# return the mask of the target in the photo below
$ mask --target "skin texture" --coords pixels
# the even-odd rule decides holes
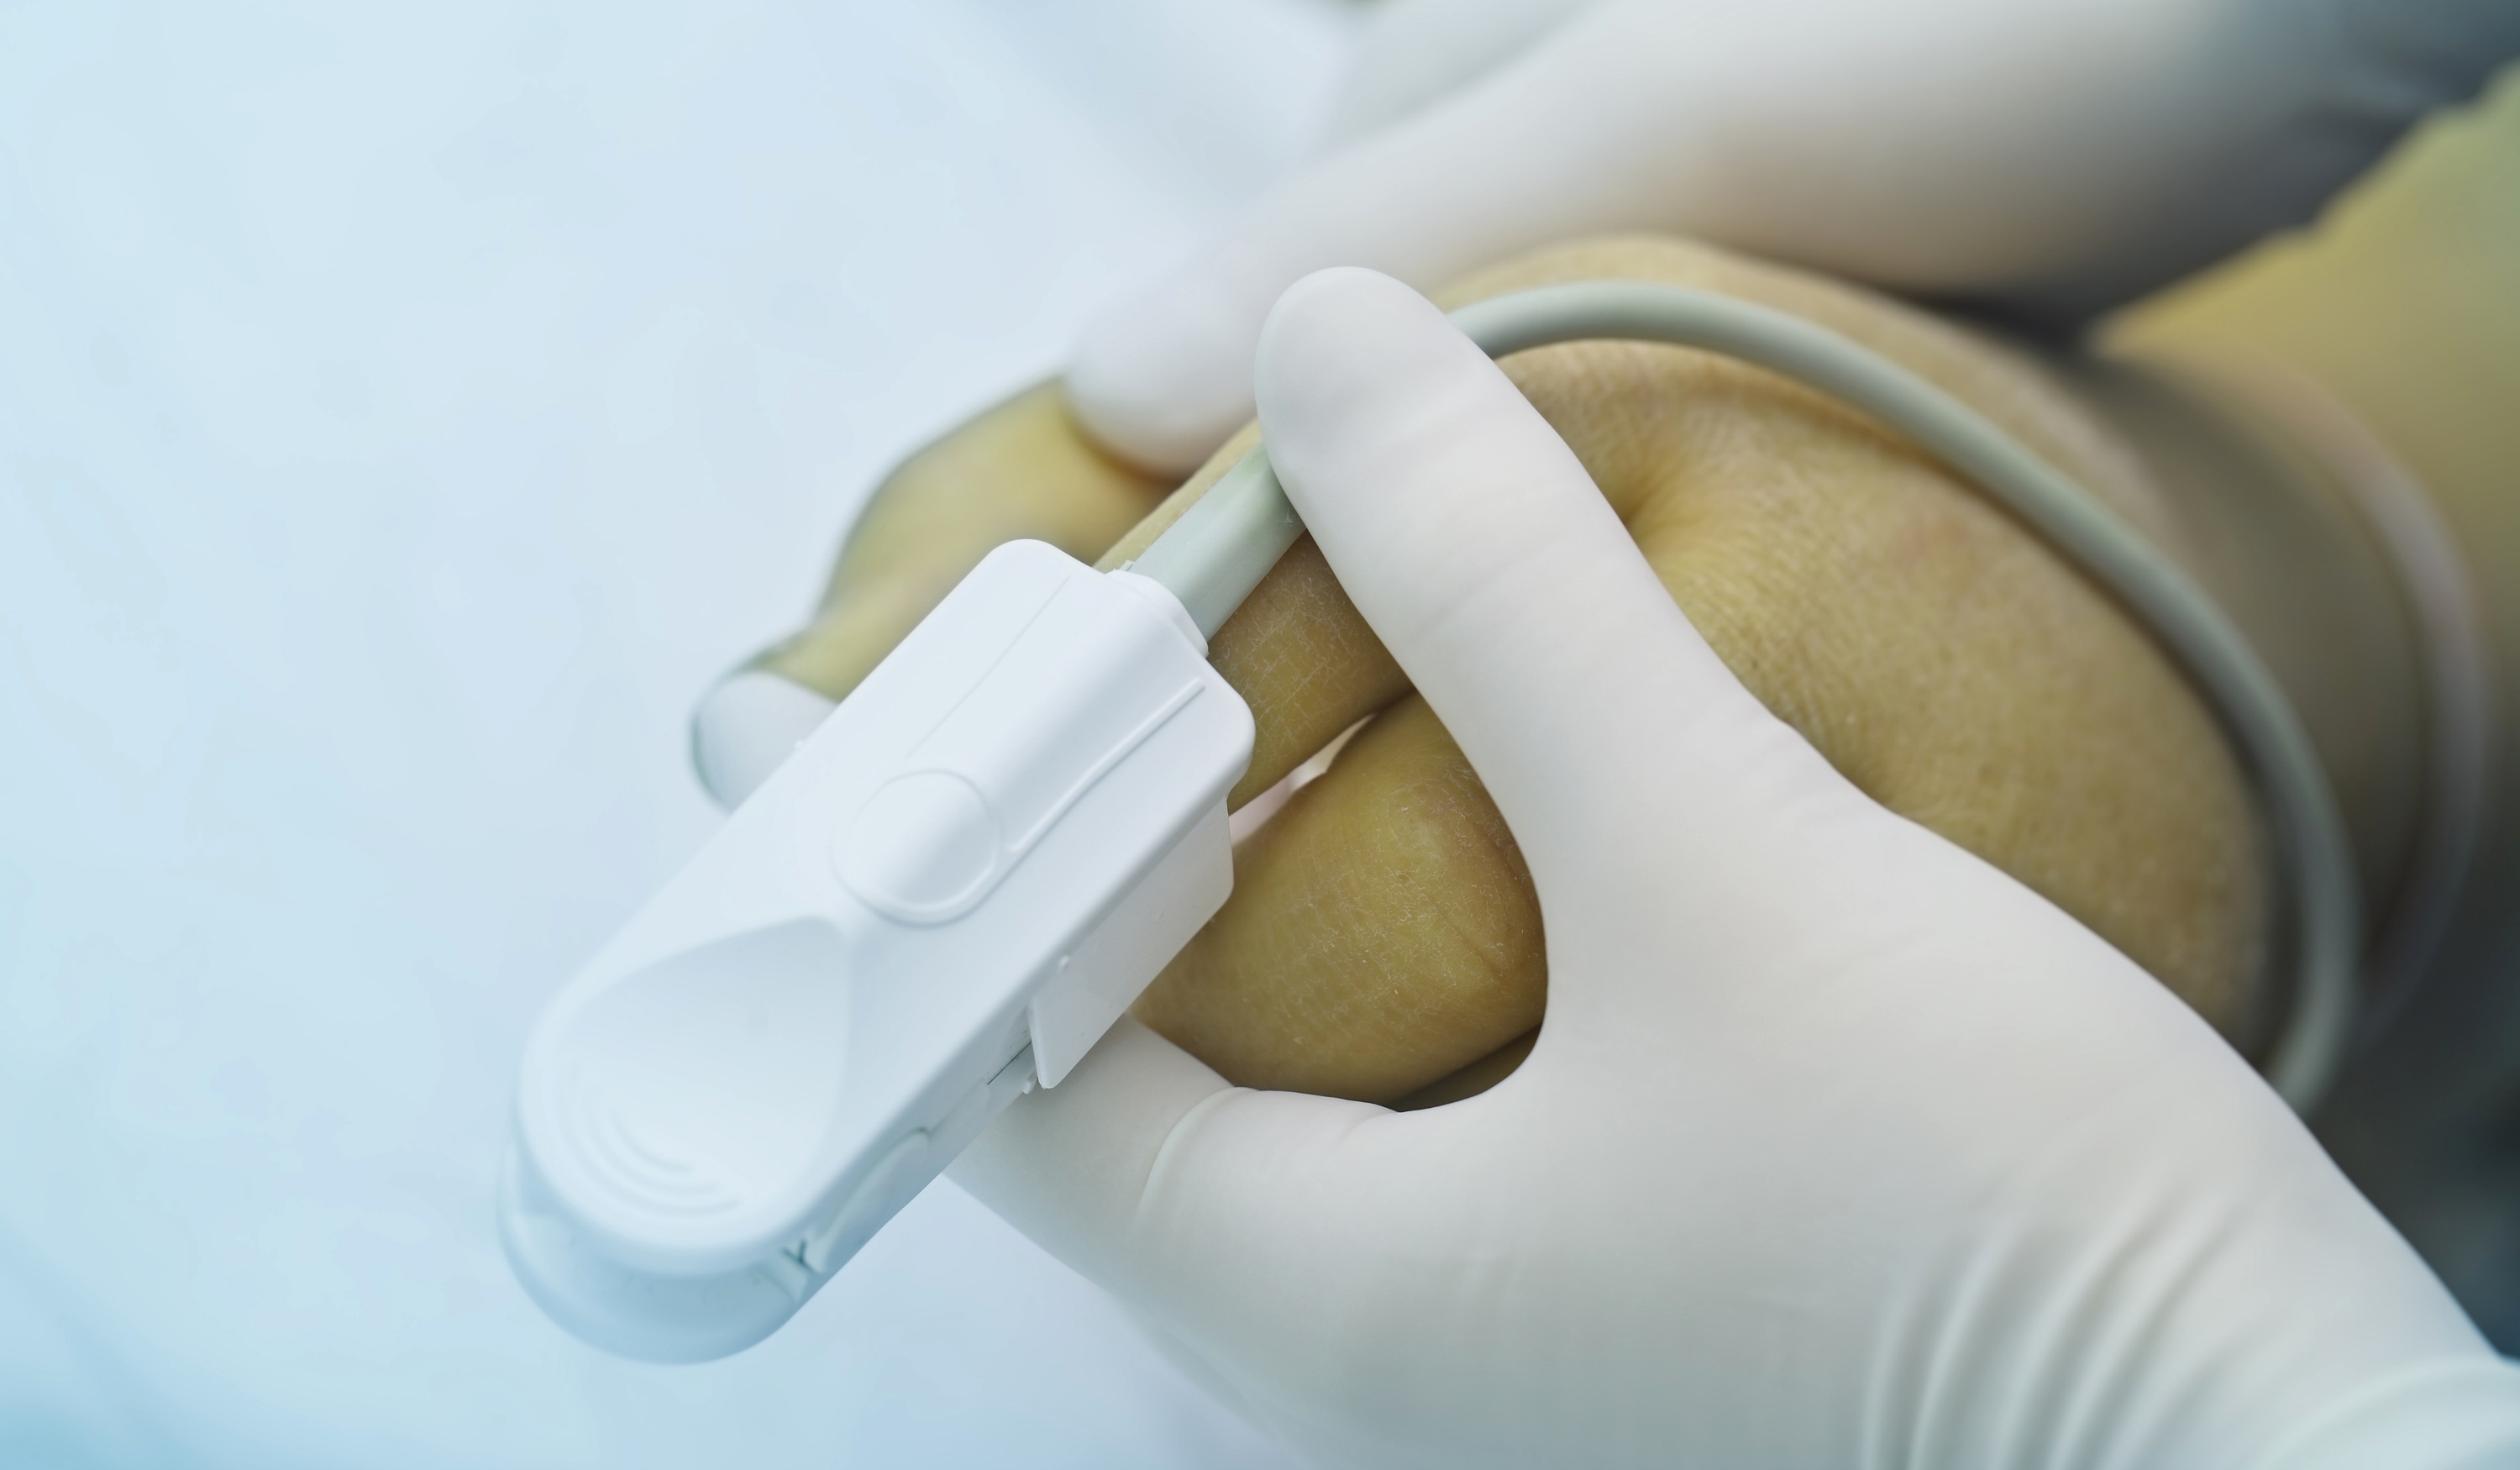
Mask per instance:
[[[1037,384],[993,407],[912,457],[887,478],[848,538],[811,623],[756,659],[754,664],[837,698],[856,686],[991,548],[1014,539],[1042,540],[1083,560],[1098,557],[1161,500],[1169,484],[1105,454],[1077,429],[1058,383]]]
[[[2201,704],[2145,636],[2030,534],[1885,429],[1767,373],[1681,348],[1583,342],[1516,355],[1506,369],[1588,468],[1674,598],[1743,683],[1867,794],[2015,875],[2126,952],[2245,1049],[2261,1041],[2266,882],[2260,836],[2240,775]],[[1239,808],[1358,724],[1331,763],[1237,847],[1234,898],[1140,1000],[1135,1014],[1238,1084],[1419,1107],[1472,1094],[1513,1070],[1547,1008],[1540,911],[1516,844],[1469,767],[1305,539],[1213,640],[1212,661],[1251,704],[1258,728],[1253,766],[1230,801]],[[1035,534],[1075,552],[1151,491],[1066,427],[1052,389],[1034,389],[951,435],[896,474],[845,554],[821,621],[768,658],[771,667],[837,697],[992,544]],[[1965,400],[2165,542],[2176,534],[2140,468],[2030,360],[1868,293],[1678,242],[1635,237],[1558,247],[1467,280],[1437,297],[1444,306],[1554,282],[1632,278],[1712,290],[1789,310],[1873,347]],[[1249,428],[1102,557],[1112,567],[1134,556],[1249,446]],[[978,485],[1008,497],[977,511]]]

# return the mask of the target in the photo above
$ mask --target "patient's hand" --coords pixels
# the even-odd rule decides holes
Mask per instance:
[[[1673,596],[1743,683],[1870,796],[2018,876],[2121,948],[2244,1047],[2256,1039],[2265,896],[2258,833],[2239,774],[2201,704],[2143,634],[2027,532],[1885,429],[1769,374],[1681,348],[1592,342],[1510,358],[1507,371],[1576,452]],[[1331,764],[1238,848],[1234,898],[1139,1002],[1136,1014],[1237,1083],[1412,1105],[1467,1095],[1510,1072],[1542,1017],[1547,989],[1539,909],[1518,850],[1477,778],[1304,540],[1212,641],[1215,665],[1250,701],[1259,729],[1252,769],[1231,800],[1242,806],[1363,720]],[[1033,534],[1089,557],[1153,495],[1145,481],[1085,444],[1047,387],[1012,400],[921,454],[890,482],[844,555],[821,622],[767,657],[766,666],[837,697],[992,544]],[[1868,344],[1952,390],[2156,534],[2168,534],[2141,474],[2031,363],[1880,298],[1679,243],[1632,238],[1556,249],[1460,284],[1446,305],[1553,282],[1625,277],[1710,289],[1786,308]],[[1102,557],[1126,561],[1249,444],[1249,429]]]

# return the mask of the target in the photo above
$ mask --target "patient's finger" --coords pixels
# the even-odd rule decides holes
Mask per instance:
[[[843,696],[994,547],[1018,538],[1043,540],[1083,560],[1099,557],[1146,514],[1166,487],[1161,478],[1111,459],[1080,433],[1058,382],[1026,389],[921,450],[886,478],[845,543],[813,623],[761,656],[759,666],[835,699]]]
[[[1256,740],[1250,765],[1228,798],[1235,810],[1270,787],[1359,721],[1390,704],[1408,690],[1407,679],[1355,607],[1308,535],[1289,549],[1211,640],[1209,660],[1252,708]],[[1257,424],[1247,425],[1152,513],[1114,544],[1098,564],[1108,571],[1133,561],[1260,440]]]
[[[1057,385],[1045,383],[991,409],[922,450],[888,477],[846,544],[814,622],[710,691],[694,715],[694,754],[706,785],[729,807],[744,797],[989,550],[1009,540],[1033,537],[1110,569],[1135,557],[1240,455],[1231,449],[1170,498],[1159,501],[1156,481],[1104,456],[1079,432]],[[1356,723],[1406,692],[1407,683],[1307,538],[1293,548],[1211,642],[1212,661],[1253,706],[1257,737],[1251,766],[1229,799],[1237,809]]]
[[[1225,908],[1152,984],[1133,1012],[1238,1085],[1392,1102],[1490,1053],[1540,1023],[1547,987],[1539,906],[1518,850],[1483,786],[1423,700],[1411,694],[1377,717],[1341,749],[1335,763],[1237,849],[1235,889]]]
[[[991,549],[1021,537],[1044,540],[1083,559],[1098,556],[1157,502],[1160,482],[1103,454],[1079,432],[1058,384],[1040,384],[983,413],[915,455],[887,477],[847,538],[813,621],[709,690],[695,711],[691,735],[694,763],[710,793],[729,808],[742,801]]]
[[[1311,538],[1298,542],[1212,641],[1211,661],[1252,707],[1257,731],[1251,766],[1229,799],[1235,808],[1270,787],[1356,723],[1388,706],[1409,690],[1406,676],[1355,608]]]

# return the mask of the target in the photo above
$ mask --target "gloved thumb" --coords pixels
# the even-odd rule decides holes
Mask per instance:
[[[1551,936],[1552,1022],[1561,1014],[1561,945],[1602,925],[1633,932],[1640,912],[1672,921],[1671,953],[1685,959],[1694,935],[1739,930],[1742,913],[1808,887],[1797,854],[1820,822],[1835,835],[1850,814],[1879,815],[1800,737],[1756,701],[1688,623],[1572,452],[1496,365],[1423,298],[1387,276],[1342,267],[1309,276],[1285,292],[1262,330],[1254,377],[1261,420],[1277,471],[1344,587],[1476,768],[1529,862]]]

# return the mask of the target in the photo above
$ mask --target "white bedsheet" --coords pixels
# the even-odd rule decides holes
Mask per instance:
[[[523,1029],[547,994],[713,826],[682,747],[687,704],[717,672],[800,617],[857,500],[888,462],[990,397],[1049,371],[1097,296],[1173,252],[1299,152],[1353,20],[1338,0],[908,0],[904,3],[231,4],[0,4],[0,1464],[99,1466],[1272,1465],[1280,1454],[1191,1388],[1101,1297],[946,1183],[932,1187],[785,1332],[731,1361],[661,1369],[605,1359],[550,1326],[515,1286],[493,1238],[489,1190]]]

